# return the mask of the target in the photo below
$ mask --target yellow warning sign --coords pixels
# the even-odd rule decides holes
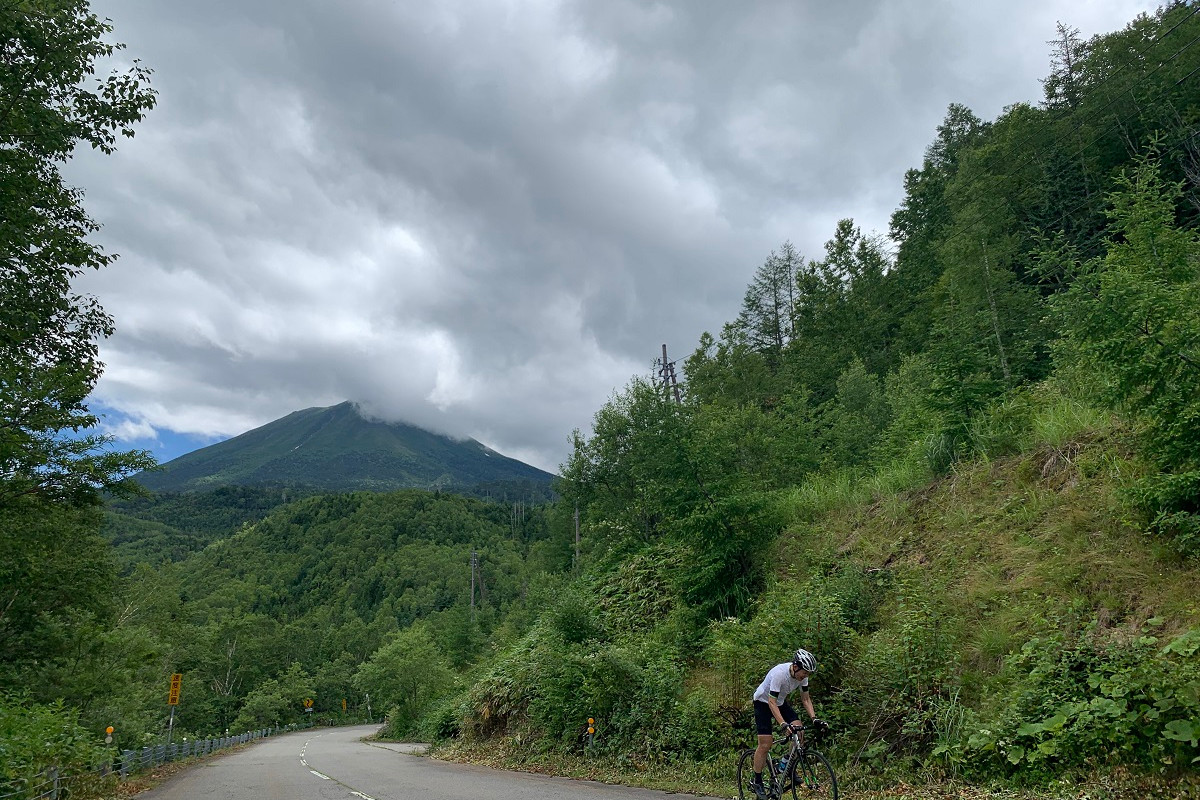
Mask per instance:
[[[171,676],[168,700],[168,705],[174,706],[178,705],[180,693],[182,674],[176,673]]]

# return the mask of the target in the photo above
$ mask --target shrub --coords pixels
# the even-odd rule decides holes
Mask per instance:
[[[430,710],[426,712],[417,725],[416,730],[421,739],[431,742],[437,742],[457,738],[461,733],[461,720],[468,711],[463,698],[460,693],[446,696],[434,703]]]
[[[852,660],[857,643],[856,633],[846,624],[840,598],[831,592],[821,578],[800,582],[781,582],[772,587],[759,601],[750,620],[745,622],[730,618],[713,623],[711,641],[706,656],[717,672],[721,688],[718,696],[724,712],[732,719],[749,718],[753,691],[770,667],[788,660],[796,648],[803,647],[816,655],[820,666],[816,681],[824,691],[834,691],[842,685],[846,663]]]
[[[720,712],[718,698],[711,690],[701,687],[690,692],[677,703],[665,727],[663,745],[665,750],[698,760],[710,760],[716,757],[726,743],[727,738]]]
[[[879,757],[897,753],[925,753],[947,725],[947,716],[958,709],[959,671],[958,642],[954,631],[947,628],[948,615],[934,605],[919,588],[901,581],[896,587],[897,607],[890,623],[863,640],[859,656],[847,677],[847,693],[856,705],[855,715],[871,721],[866,736],[876,740],[875,754]]]
[[[1172,639],[1166,646],[1148,631],[1131,642],[1103,641],[1093,624],[1079,630],[1058,631],[1031,639],[1010,661],[1009,668],[1019,683],[1016,693],[1002,701],[991,715],[976,720],[964,745],[948,750],[981,774],[1017,775],[1043,781],[1062,773],[1063,769],[1128,764],[1149,767],[1193,768],[1200,760],[1200,631],[1196,628]]]
[[[47,705],[33,703],[23,695],[0,694],[0,795],[6,796],[9,788],[16,788],[26,781],[35,784],[49,767],[56,767],[60,775],[69,776],[92,771],[100,763],[108,760],[110,753],[98,744],[103,732],[86,730],[79,724],[77,711],[67,709],[60,700]]]

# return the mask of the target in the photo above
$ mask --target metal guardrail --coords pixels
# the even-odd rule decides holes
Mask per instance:
[[[139,750],[122,750],[119,758],[112,768],[123,778],[132,773],[181,759],[210,754],[218,750],[266,737],[289,729],[264,729],[245,733],[237,736],[191,741],[146,747]]]
[[[56,767],[52,767],[34,778],[0,782],[0,800],[59,800],[68,796],[88,796],[76,789],[84,789],[85,785],[101,786],[105,781],[115,783],[118,778],[123,779],[134,773],[179,760],[208,755],[226,748],[305,727],[313,727],[309,724],[263,729],[238,735],[144,747],[139,750],[123,750],[110,762],[89,771],[67,776],[61,775]]]

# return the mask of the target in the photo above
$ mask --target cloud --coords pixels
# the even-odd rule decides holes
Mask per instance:
[[[903,170],[918,163],[950,101],[992,117],[1014,100],[1037,101],[1057,17],[1093,33],[1116,29],[1149,3],[1121,2],[887,3],[560,2],[392,3],[370,0],[184,4],[97,0],[96,12],[111,18],[126,52],[154,67],[160,104],[114,157],[80,153],[69,171],[103,229],[97,240],[122,257],[114,266],[81,282],[116,318],[117,334],[101,348],[108,368],[96,391],[97,400],[136,421],[121,431],[229,436],[302,407],[355,400],[377,414],[481,441],[552,471],[565,457],[570,429],[587,428],[596,409],[634,373],[646,373],[664,341],[679,358],[735,314],[752,270],[786,238],[816,256],[839,218],[852,215],[864,228],[882,230],[901,196]]]

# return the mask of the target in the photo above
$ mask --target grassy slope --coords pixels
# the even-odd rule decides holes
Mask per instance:
[[[1138,471],[1117,433],[1077,438],[1059,447],[1043,446],[1019,456],[961,467],[956,473],[921,488],[829,511],[820,520],[794,527],[780,542],[785,554],[795,553],[786,572],[802,575],[805,557],[823,548],[866,567],[918,573],[964,627],[972,665],[985,672],[993,668],[995,659],[1024,640],[1049,606],[1065,607],[1078,602],[1093,613],[1102,628],[1128,628],[1133,635],[1150,617],[1164,618],[1163,633],[1175,633],[1200,624],[1200,565],[1177,558],[1162,543],[1143,533],[1120,499],[1120,488]]]
[[[919,582],[963,643],[964,690],[978,701],[1003,682],[1002,659],[1045,623],[1046,614],[1074,606],[1077,614],[1092,615],[1109,637],[1137,636],[1146,620],[1161,617],[1163,634],[1200,626],[1200,564],[1180,560],[1159,542],[1143,534],[1122,503],[1120,489],[1139,473],[1124,432],[1109,430],[1079,434],[1055,446],[1043,444],[1017,456],[960,466],[955,473],[916,489],[872,495],[868,487],[886,482],[799,488],[783,502],[790,505],[795,520],[779,541],[779,581],[804,581],[817,563],[848,562],[866,569],[887,571]],[[527,753],[505,754],[507,742],[493,740],[482,743],[458,742],[440,751],[443,757],[726,797],[735,788],[728,758],[690,767],[601,763],[571,756],[549,755],[529,760]],[[901,797],[1200,797],[1200,786],[1156,785],[1155,780],[1117,773],[1036,791],[963,786],[931,774],[928,783],[915,787],[862,773],[844,776],[853,796],[866,798]],[[887,628],[892,610],[884,605],[878,623]]]

